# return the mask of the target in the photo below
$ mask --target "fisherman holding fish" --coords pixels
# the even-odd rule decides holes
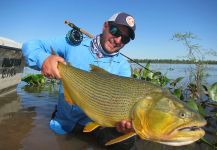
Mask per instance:
[[[104,69],[110,73],[121,76],[130,77],[131,75],[131,70],[130,65],[126,59],[119,52],[125,45],[135,38],[135,20],[132,16],[124,12],[120,12],[113,15],[111,18],[104,22],[102,33],[96,36],[92,39],[85,39],[78,45],[73,45],[70,41],[70,39],[65,36],[48,40],[39,40],[29,41],[23,44],[22,50],[27,64],[31,67],[41,71],[46,77],[51,78],[61,79],[61,77],[57,67],[59,61],[61,64],[66,62],[75,67],[83,70],[90,71],[90,64],[94,65]],[[65,99],[63,87],[60,84],[59,93],[59,98],[57,106],[50,123],[50,127],[56,134],[66,134],[71,132],[82,131],[84,126],[91,121],[78,106],[68,103]],[[132,131],[132,126],[130,121],[126,120],[123,120],[116,124],[116,129],[110,128],[99,128],[93,133],[100,144],[103,145],[108,141],[125,133]],[[134,146],[135,138],[131,138],[115,145],[118,149],[129,149]],[[52,55],[52,49],[52,48],[57,55]]]

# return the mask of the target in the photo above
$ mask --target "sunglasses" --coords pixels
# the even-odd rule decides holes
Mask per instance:
[[[121,37],[121,41],[123,44],[127,44],[130,40],[130,37],[122,34],[122,33],[119,29],[118,27],[113,24],[109,24],[109,31],[113,36],[117,37]]]

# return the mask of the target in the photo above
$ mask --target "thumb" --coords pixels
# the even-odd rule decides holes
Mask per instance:
[[[57,63],[58,62],[65,64],[66,64],[65,60],[61,57],[58,57],[57,59]]]

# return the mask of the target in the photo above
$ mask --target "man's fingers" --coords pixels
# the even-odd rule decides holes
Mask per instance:
[[[130,121],[122,120],[121,122],[117,123],[116,128],[116,130],[123,133],[127,133],[133,130],[132,127],[132,123]]]
[[[65,60],[61,57],[58,56],[57,59],[56,65],[58,65],[58,62],[65,64],[66,64]],[[61,79],[61,76],[58,69],[55,71],[55,75],[56,79]],[[57,67],[56,66],[56,68],[57,68]]]
[[[124,120],[122,121],[121,122],[121,128],[127,129],[131,129],[132,125],[131,126],[131,122]]]
[[[43,75],[44,75],[48,78],[53,79],[51,78],[59,79],[61,78],[58,68],[57,69],[58,62],[64,63],[65,65],[65,62],[63,58],[59,56],[51,55],[44,61],[44,62],[42,66],[42,71]]]
[[[132,128],[132,124],[130,122],[126,122],[125,126],[127,129],[131,129]]]

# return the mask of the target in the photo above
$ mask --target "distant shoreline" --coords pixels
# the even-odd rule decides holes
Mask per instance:
[[[166,64],[194,64],[198,63],[205,64],[216,65],[217,63],[217,61],[211,60],[201,61],[193,62],[195,61],[185,60],[180,60],[164,59],[132,59],[136,62],[139,63],[146,63],[150,62],[151,63]],[[134,62],[129,60],[130,63],[132,63]]]

